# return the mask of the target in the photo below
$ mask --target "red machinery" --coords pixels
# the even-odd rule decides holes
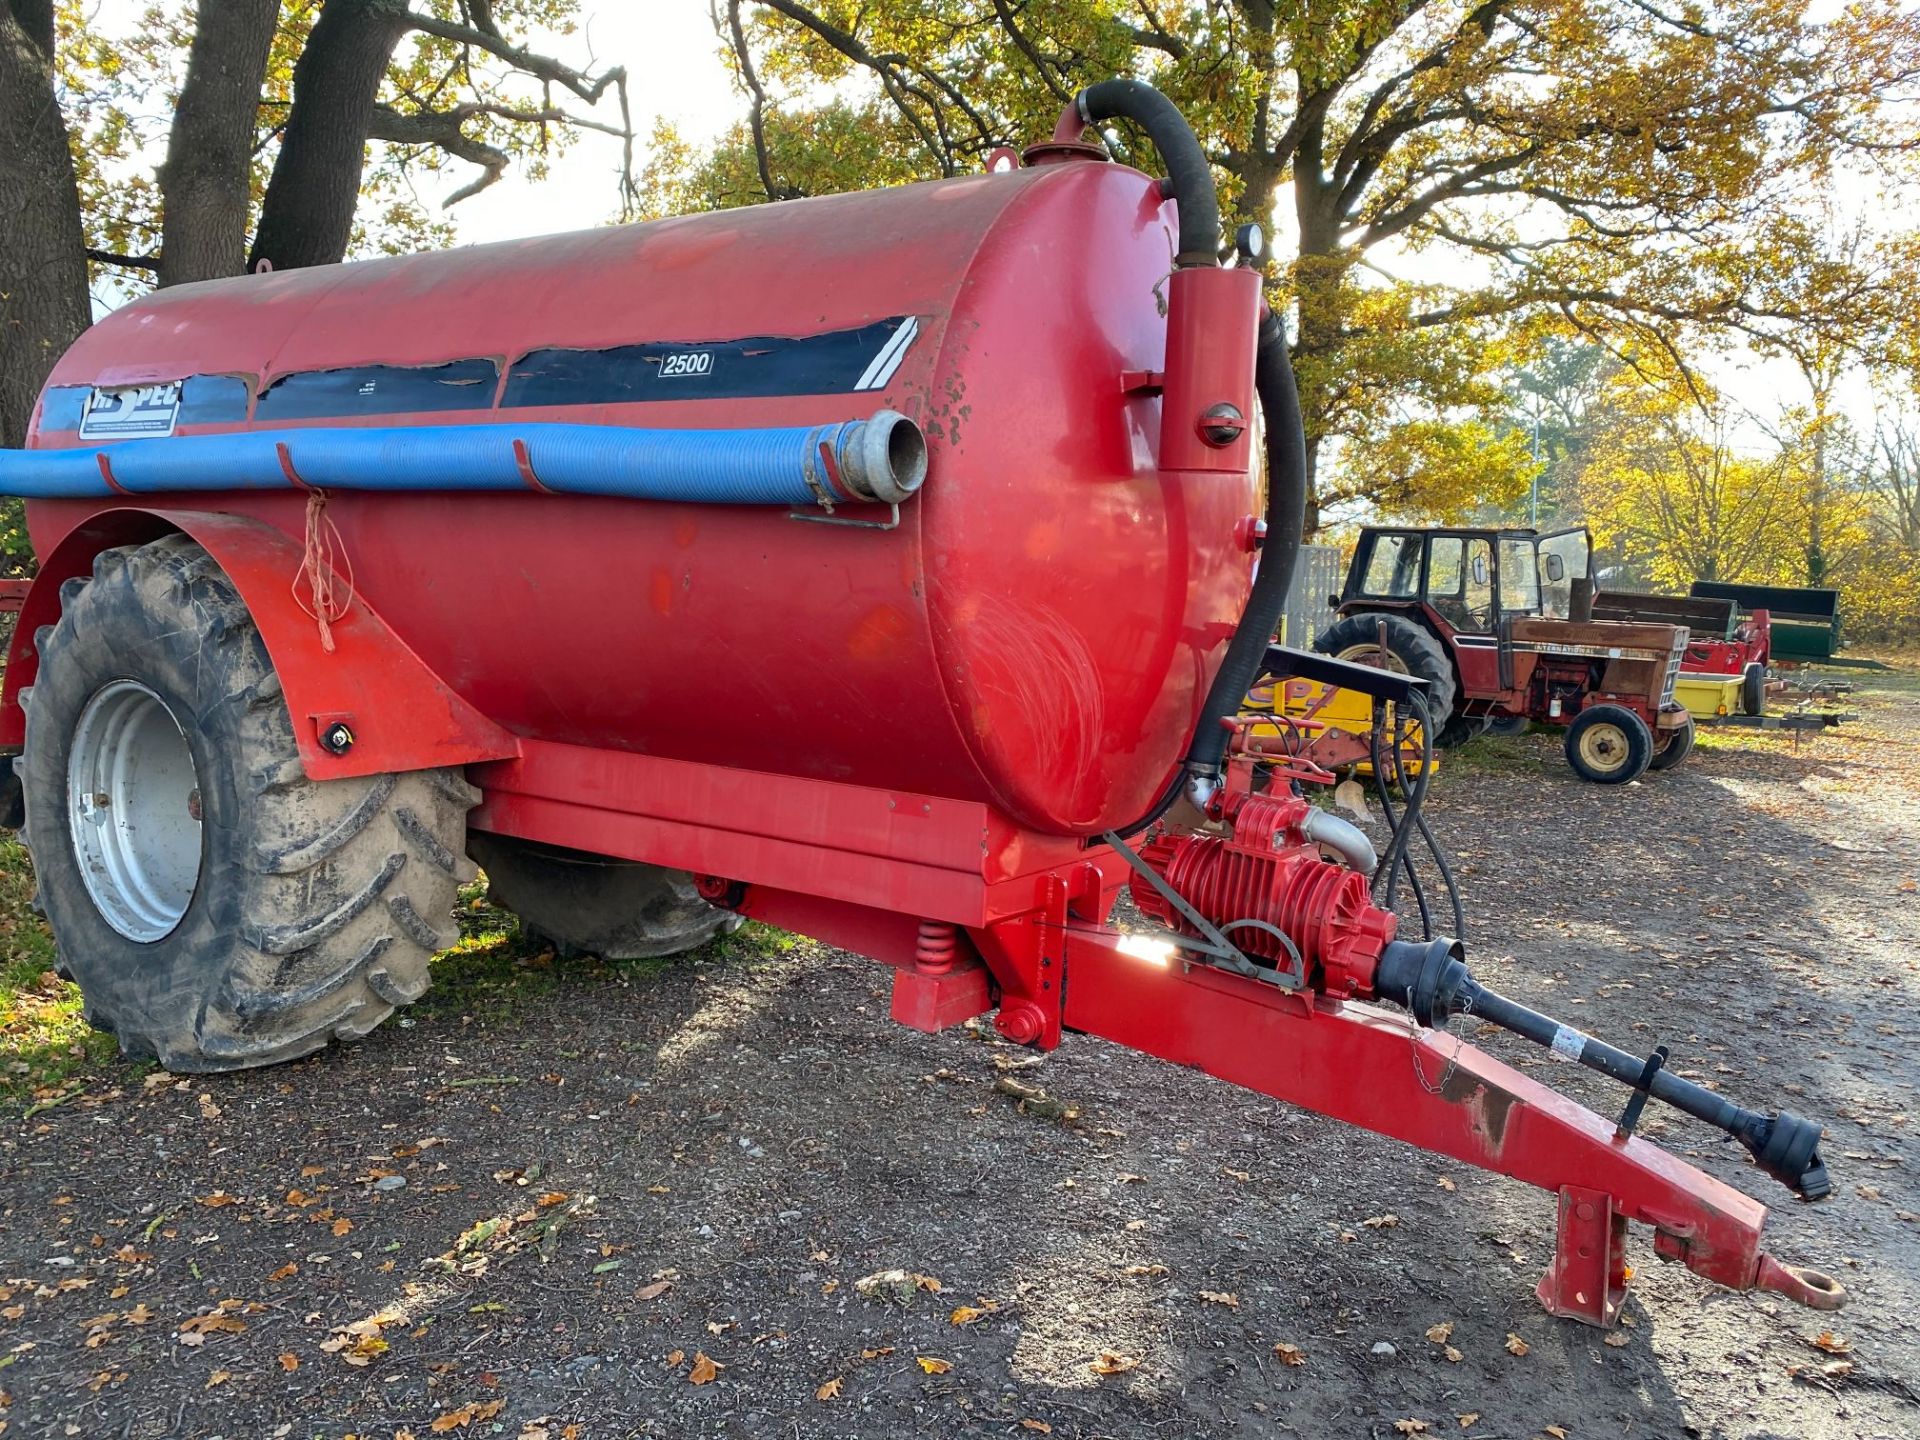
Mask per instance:
[[[166,289],[103,319],[55,367],[26,452],[0,458],[0,489],[30,490],[29,523],[42,566],[7,667],[0,748],[21,751],[29,841],[64,962],[125,1043],[187,1070],[264,1063],[362,1033],[419,992],[467,846],[542,927],[615,908],[658,950],[694,942],[721,919],[695,899],[859,951],[896,968],[895,1018],[931,1030],[991,1011],[1003,1036],[1045,1050],[1070,1030],[1096,1034],[1556,1192],[1561,1246],[1539,1294],[1553,1312],[1608,1325],[1619,1303],[1627,1219],[1651,1224],[1659,1252],[1718,1282],[1835,1306],[1839,1287],[1765,1254],[1761,1205],[1436,1028],[1464,1006],[1739,1135],[1767,1171],[1812,1198],[1828,1187],[1810,1123],[1747,1111],[1473,985],[1453,941],[1405,942],[1367,893],[1371,848],[1302,802],[1222,784],[1223,754],[1248,687],[1301,661],[1269,646],[1298,544],[1304,451],[1284,338],[1250,265],[1220,265],[1217,207],[1203,154],[1171,105],[1132,81],[1086,91],[1024,164],[972,178],[455,251]],[[1083,128],[1121,116],[1142,123],[1169,166],[1166,182],[1106,162]],[[1271,477],[1264,564],[1252,584],[1255,398],[1265,408]],[[797,435],[790,490],[725,488]],[[1106,923],[1123,885],[1165,929],[1143,940]],[[641,475],[655,438],[682,459]],[[1406,681],[1341,666],[1355,688]]]

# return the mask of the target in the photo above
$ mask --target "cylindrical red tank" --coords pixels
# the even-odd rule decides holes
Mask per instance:
[[[825,524],[772,510],[540,495],[336,493],[331,505],[359,591],[452,687],[511,730],[544,739],[987,802],[1035,830],[1086,835],[1131,820],[1147,807],[1177,764],[1247,589],[1248,558],[1234,549],[1234,525],[1255,503],[1251,476],[1157,471],[1159,401],[1141,375],[1161,368],[1175,225],[1152,180],[1113,164],[1077,163],[321,269],[261,275],[161,291],[104,318],[65,355],[49,381],[31,444],[72,446],[91,390],[189,380],[169,424],[177,434],[259,427],[561,421],[686,428],[784,426],[863,417],[888,407],[917,418],[930,443],[929,479],[891,530]],[[167,502],[256,515],[300,536],[300,495],[223,493]],[[36,545],[48,547],[96,505],[46,501],[29,506]]]

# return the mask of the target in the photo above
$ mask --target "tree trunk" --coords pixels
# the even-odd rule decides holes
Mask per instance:
[[[1340,254],[1340,222],[1337,190],[1322,174],[1322,127],[1307,126],[1294,160],[1293,191],[1300,238],[1295,280],[1298,311],[1298,334],[1295,349],[1297,368],[1302,371],[1301,398],[1307,445],[1307,488],[1303,536],[1311,540],[1321,525],[1318,469],[1322,446],[1329,428],[1334,390],[1327,369],[1336,362],[1343,341],[1340,287],[1348,259]]]
[[[256,267],[263,258],[279,269],[335,263],[342,259],[350,242],[365,160],[365,151],[378,92],[394,50],[409,27],[404,0],[328,0],[295,66],[292,101],[280,151],[267,189],[249,264]]]
[[[162,286],[239,274],[245,267],[247,215],[251,194],[251,161],[265,70],[281,7],[280,0],[201,0],[185,82],[174,114],[166,159],[158,174],[164,206],[159,282]]]
[[[59,354],[90,324],[90,298],[78,193],[65,123],[54,92],[52,0],[0,0],[0,345],[0,446],[21,446],[40,387]]]

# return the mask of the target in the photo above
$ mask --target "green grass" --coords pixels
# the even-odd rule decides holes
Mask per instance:
[[[24,1109],[62,1100],[119,1062],[131,1075],[135,1067],[118,1061],[114,1037],[93,1028],[83,1019],[79,987],[54,975],[54,944],[44,921],[32,911],[33,877],[27,853],[14,840],[0,836],[0,1110]],[[612,962],[591,958],[558,958],[550,947],[524,932],[516,916],[487,902],[484,880],[463,888],[455,912],[462,938],[433,961],[433,985],[424,998],[403,1014],[417,1021],[451,1017],[504,1021],[519,1006],[583,976],[640,975],[690,958]],[[701,959],[752,966],[779,955],[797,943],[794,937],[762,925],[750,924],[700,951]]]
[[[34,881],[26,852],[13,840],[0,837],[0,1104],[29,1106],[58,1098],[114,1057],[117,1049],[112,1037],[94,1029],[82,1018],[79,988],[53,974],[54,948],[50,933],[30,905]]]

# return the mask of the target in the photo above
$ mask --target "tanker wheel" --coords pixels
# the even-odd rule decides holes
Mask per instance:
[[[1758,662],[1753,662],[1744,667],[1740,689],[1740,704],[1742,712],[1751,716],[1761,716],[1766,713],[1767,679],[1765,666]]]
[[[1654,741],[1650,729],[1638,714],[1619,705],[1600,704],[1583,711],[1568,728],[1564,745],[1569,764],[1582,779],[1601,784],[1623,784],[1636,779],[1646,771],[1653,757]]]
[[[1683,725],[1661,732],[1656,741],[1656,747],[1647,767],[1653,771],[1665,771],[1679,766],[1694,747],[1696,734],[1693,720],[1690,716]]]
[[[463,874],[466,813],[479,795],[452,769],[317,782],[305,777],[280,684],[260,634],[232,583],[200,545],[173,534],[146,545],[104,551],[91,574],[61,586],[62,619],[37,633],[38,682],[22,695],[28,722],[20,769],[40,902],[54,932],[61,972],[81,984],[86,1018],[117,1035],[123,1051],[183,1073],[228,1070],[282,1061],[364,1034],[427,988],[429,957],[457,938],[450,912]]]
[[[1436,726],[1435,745],[1445,747],[1458,688],[1451,664],[1439,641],[1421,625],[1403,616],[1365,612],[1342,617],[1315,638],[1315,650],[1347,662],[1379,665],[1391,671],[1427,681],[1429,707]]]
[[[559,952],[593,954],[612,961],[661,957],[688,951],[743,924],[742,916],[711,905],[699,896],[689,873],[476,830],[469,839],[470,853],[487,875],[492,901],[516,914],[528,930],[552,942]]]

